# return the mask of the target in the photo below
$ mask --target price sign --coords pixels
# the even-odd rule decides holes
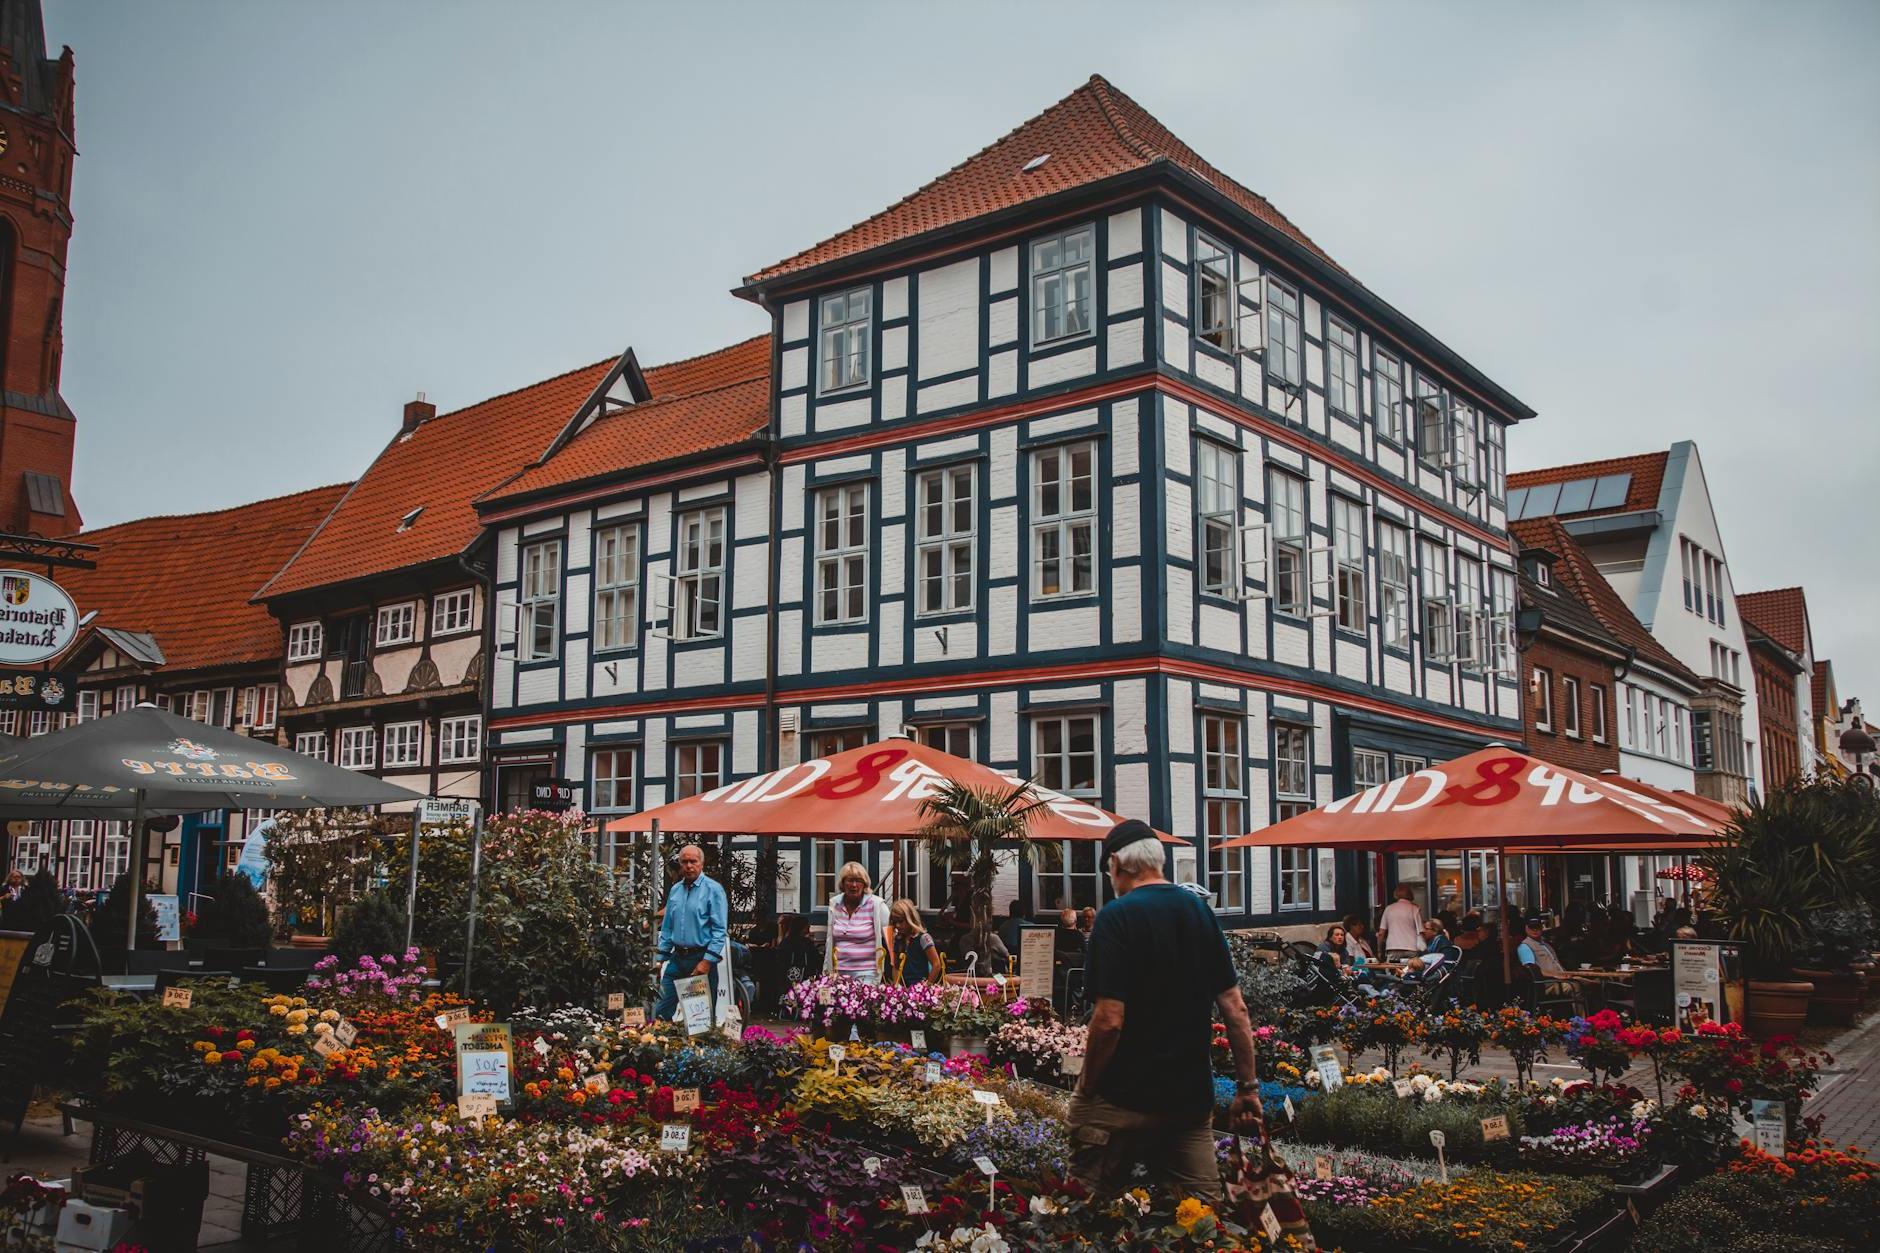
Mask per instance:
[[[930,1061],[925,1064],[925,1082],[930,1085],[940,1082],[943,1076],[942,1064],[935,1061]]]
[[[694,976],[674,984],[679,994],[683,1020],[688,1037],[707,1033],[712,1028],[712,1010],[709,979],[705,976]]]
[[[597,1072],[586,1076],[583,1083],[584,1090],[593,1094],[604,1095],[611,1090],[611,1084],[608,1074]]]
[[[1410,1079],[1398,1079],[1393,1082],[1393,1090],[1397,1099],[1405,1099],[1413,1096],[1413,1089]]]
[[[1002,990],[1006,987],[1007,977],[1002,973],[993,973],[992,979],[996,986]]]
[[[981,1155],[973,1158],[974,1165],[984,1174],[990,1177],[997,1174],[997,1167],[989,1157]]]
[[[1284,1111],[1289,1122],[1295,1121],[1295,1112],[1293,1103],[1289,1095],[1283,1096],[1283,1105]]]
[[[620,1022],[623,1027],[632,1028],[643,1028],[646,1022],[644,1008],[634,1007],[622,1009]]]
[[[335,1024],[334,1035],[343,1046],[351,1047],[357,1037],[358,1031],[357,1027],[348,1020],[342,1018]]]
[[[1441,1179],[1443,1183],[1447,1184],[1449,1180],[1445,1155],[1446,1137],[1445,1133],[1439,1129],[1434,1129],[1429,1132],[1429,1141],[1437,1150]]]
[[[1079,1076],[1083,1072],[1085,1055],[1082,1051],[1066,1050],[1061,1054],[1059,1062],[1059,1069],[1062,1076],[1073,1077]]]
[[[925,1052],[927,1048],[926,1037],[923,1029],[915,1028],[910,1030],[910,1044],[915,1051]]]
[[[832,1063],[838,1070],[841,1063],[846,1057],[846,1047],[841,1044],[832,1044],[828,1050],[828,1055]]]
[[[489,1093],[463,1093],[456,1099],[460,1118],[466,1121],[478,1121],[496,1114],[497,1104],[495,1096]]]
[[[436,1021],[441,1030],[452,1031],[458,1026],[470,1022],[470,1010],[466,1007],[456,1007],[448,1010],[437,1016]]]
[[[229,977],[226,984],[227,990],[234,991],[238,991],[241,986],[241,979],[239,975]]]
[[[1316,1179],[1328,1181],[1334,1177],[1331,1159],[1327,1156],[1319,1155],[1314,1158],[1314,1170]]]
[[[605,1007],[607,1011],[614,1012],[624,1010],[625,1006],[625,992],[611,992],[606,995]]]
[[[1432,1129],[1429,1134],[1429,1140],[1433,1147],[1440,1149],[1446,1147],[1446,1136],[1444,1132],[1439,1129]]]
[[[1508,1119],[1503,1115],[1496,1115],[1481,1119],[1482,1138],[1486,1142],[1508,1139],[1510,1133]]]
[[[1261,1225],[1270,1243],[1277,1245],[1283,1233],[1283,1229],[1270,1204],[1265,1204],[1262,1209],[1260,1217]]]
[[[315,1037],[312,1046],[314,1052],[321,1057],[326,1057],[343,1050],[343,1047],[332,1034],[323,1034]]]
[[[972,1098],[984,1107],[987,1126],[991,1126],[993,1119],[993,1111],[1000,1104],[1000,1099],[997,1093],[985,1090],[975,1089],[972,1093]]]
[[[1786,1156],[1787,1115],[1783,1102],[1761,1099],[1751,1101],[1751,1116],[1753,1131],[1753,1143],[1757,1149],[1772,1156],[1780,1158]]]
[[[1334,1091],[1344,1086],[1342,1071],[1333,1045],[1319,1045],[1312,1048],[1312,1057],[1324,1091],[1329,1092]]]
[[[875,1156],[870,1156],[863,1159],[862,1165],[866,1174],[871,1178],[876,1177],[879,1173],[881,1165],[880,1159]]]
[[[193,1002],[193,989],[178,987],[169,987],[164,990],[161,1002],[162,1006],[184,1009],[191,1009]]]
[[[546,1057],[550,1051],[551,1046],[545,1036],[537,1036],[532,1045],[535,1052],[541,1057]]]
[[[690,1126],[686,1124],[675,1124],[670,1123],[662,1125],[659,1151],[683,1153],[689,1151]]]
[[[673,1108],[676,1113],[683,1113],[695,1111],[700,1107],[700,1093],[698,1088],[680,1088],[673,1091]]]
[[[903,1184],[900,1189],[903,1201],[909,1215],[926,1214],[930,1211],[922,1188],[916,1184]]]

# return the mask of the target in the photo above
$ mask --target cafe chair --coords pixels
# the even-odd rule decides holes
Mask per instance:
[[[1581,1012],[1581,998],[1576,992],[1565,990],[1573,986],[1560,981],[1549,980],[1535,963],[1524,963],[1522,969],[1527,976],[1523,999],[1527,1008],[1536,1013],[1554,1013],[1569,1017]]]

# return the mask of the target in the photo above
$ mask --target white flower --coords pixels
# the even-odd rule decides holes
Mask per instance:
[[[1704,1119],[1708,1117],[1708,1112],[1706,1107],[1702,1105],[1693,1105],[1690,1110],[1692,1116],[1699,1119]]]
[[[1417,1074],[1410,1079],[1412,1091],[1420,1095],[1424,1093],[1433,1086],[1433,1079],[1428,1074]]]
[[[1030,1213],[1041,1216],[1049,1216],[1058,1213],[1061,1207],[1044,1195],[1040,1194],[1032,1197],[1029,1204]]]
[[[1443,1088],[1432,1084],[1422,1095],[1422,1099],[1427,1103],[1434,1103],[1443,1099]]]

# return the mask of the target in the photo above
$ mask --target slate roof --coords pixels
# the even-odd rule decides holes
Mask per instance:
[[[1809,623],[1804,589],[1799,586],[1759,592],[1738,594],[1736,598],[1739,616],[1792,653],[1804,655],[1809,632]]]
[[[768,423],[771,373],[770,338],[765,334],[707,355],[645,372],[653,397],[598,418],[550,455],[486,494],[479,502],[483,506],[550,488],[606,477],[623,470],[679,458],[751,439]]]
[[[1626,474],[1630,476],[1630,484],[1624,502],[1605,508],[1577,510],[1571,516],[1576,517],[1638,512],[1657,509],[1669,454],[1667,450],[1651,453],[1552,467],[1538,470],[1510,473],[1507,480],[1509,491],[1542,485]]]
[[[270,661],[282,657],[284,646],[280,625],[263,606],[250,603],[259,579],[287,559],[337,503],[348,486],[340,483],[212,512],[151,517],[79,534],[75,539],[98,546],[96,570],[60,570],[56,580],[72,594],[81,613],[96,611],[93,627],[120,637],[119,643],[154,640],[156,661],[173,671]],[[130,649],[153,661],[148,647]]]
[[[1266,199],[1217,170],[1140,105],[1097,74],[1084,85],[993,143],[886,209],[829,238],[748,277],[747,283],[760,283],[931,233],[972,219],[1162,163],[1178,165],[1202,179],[1258,219],[1343,274],[1343,269]],[[1028,172],[1025,165],[1046,154],[1050,158]]]
[[[1549,518],[1510,523],[1510,530],[1520,549],[1542,549],[1555,554],[1554,578],[1545,586],[1533,581],[1523,570],[1518,579],[1519,598],[1523,606],[1534,606],[1543,610],[1548,620],[1586,638],[1617,649],[1624,647],[1577,594],[1574,583],[1563,574],[1560,567],[1564,557],[1555,534],[1565,535],[1557,520]]]
[[[1697,687],[1700,678],[1651,635],[1557,518],[1547,517],[1510,523],[1510,531],[1523,546],[1542,547],[1558,555],[1554,570],[1557,580],[1562,581],[1621,646],[1635,649],[1637,656],[1659,670]]]

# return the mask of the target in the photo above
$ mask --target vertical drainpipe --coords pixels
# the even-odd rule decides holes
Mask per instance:
[[[766,471],[769,512],[769,541],[767,545],[767,587],[764,698],[760,724],[758,771],[762,773],[780,766],[781,749],[776,687],[779,647],[778,607],[781,561],[781,493],[777,410],[771,398],[766,398],[767,420],[763,435],[763,463]],[[780,863],[775,839],[761,841],[757,861],[756,905],[758,914],[777,914],[777,874]],[[756,303],[772,316],[771,361],[772,397],[779,377],[780,333],[777,312],[761,291],[754,296]]]

